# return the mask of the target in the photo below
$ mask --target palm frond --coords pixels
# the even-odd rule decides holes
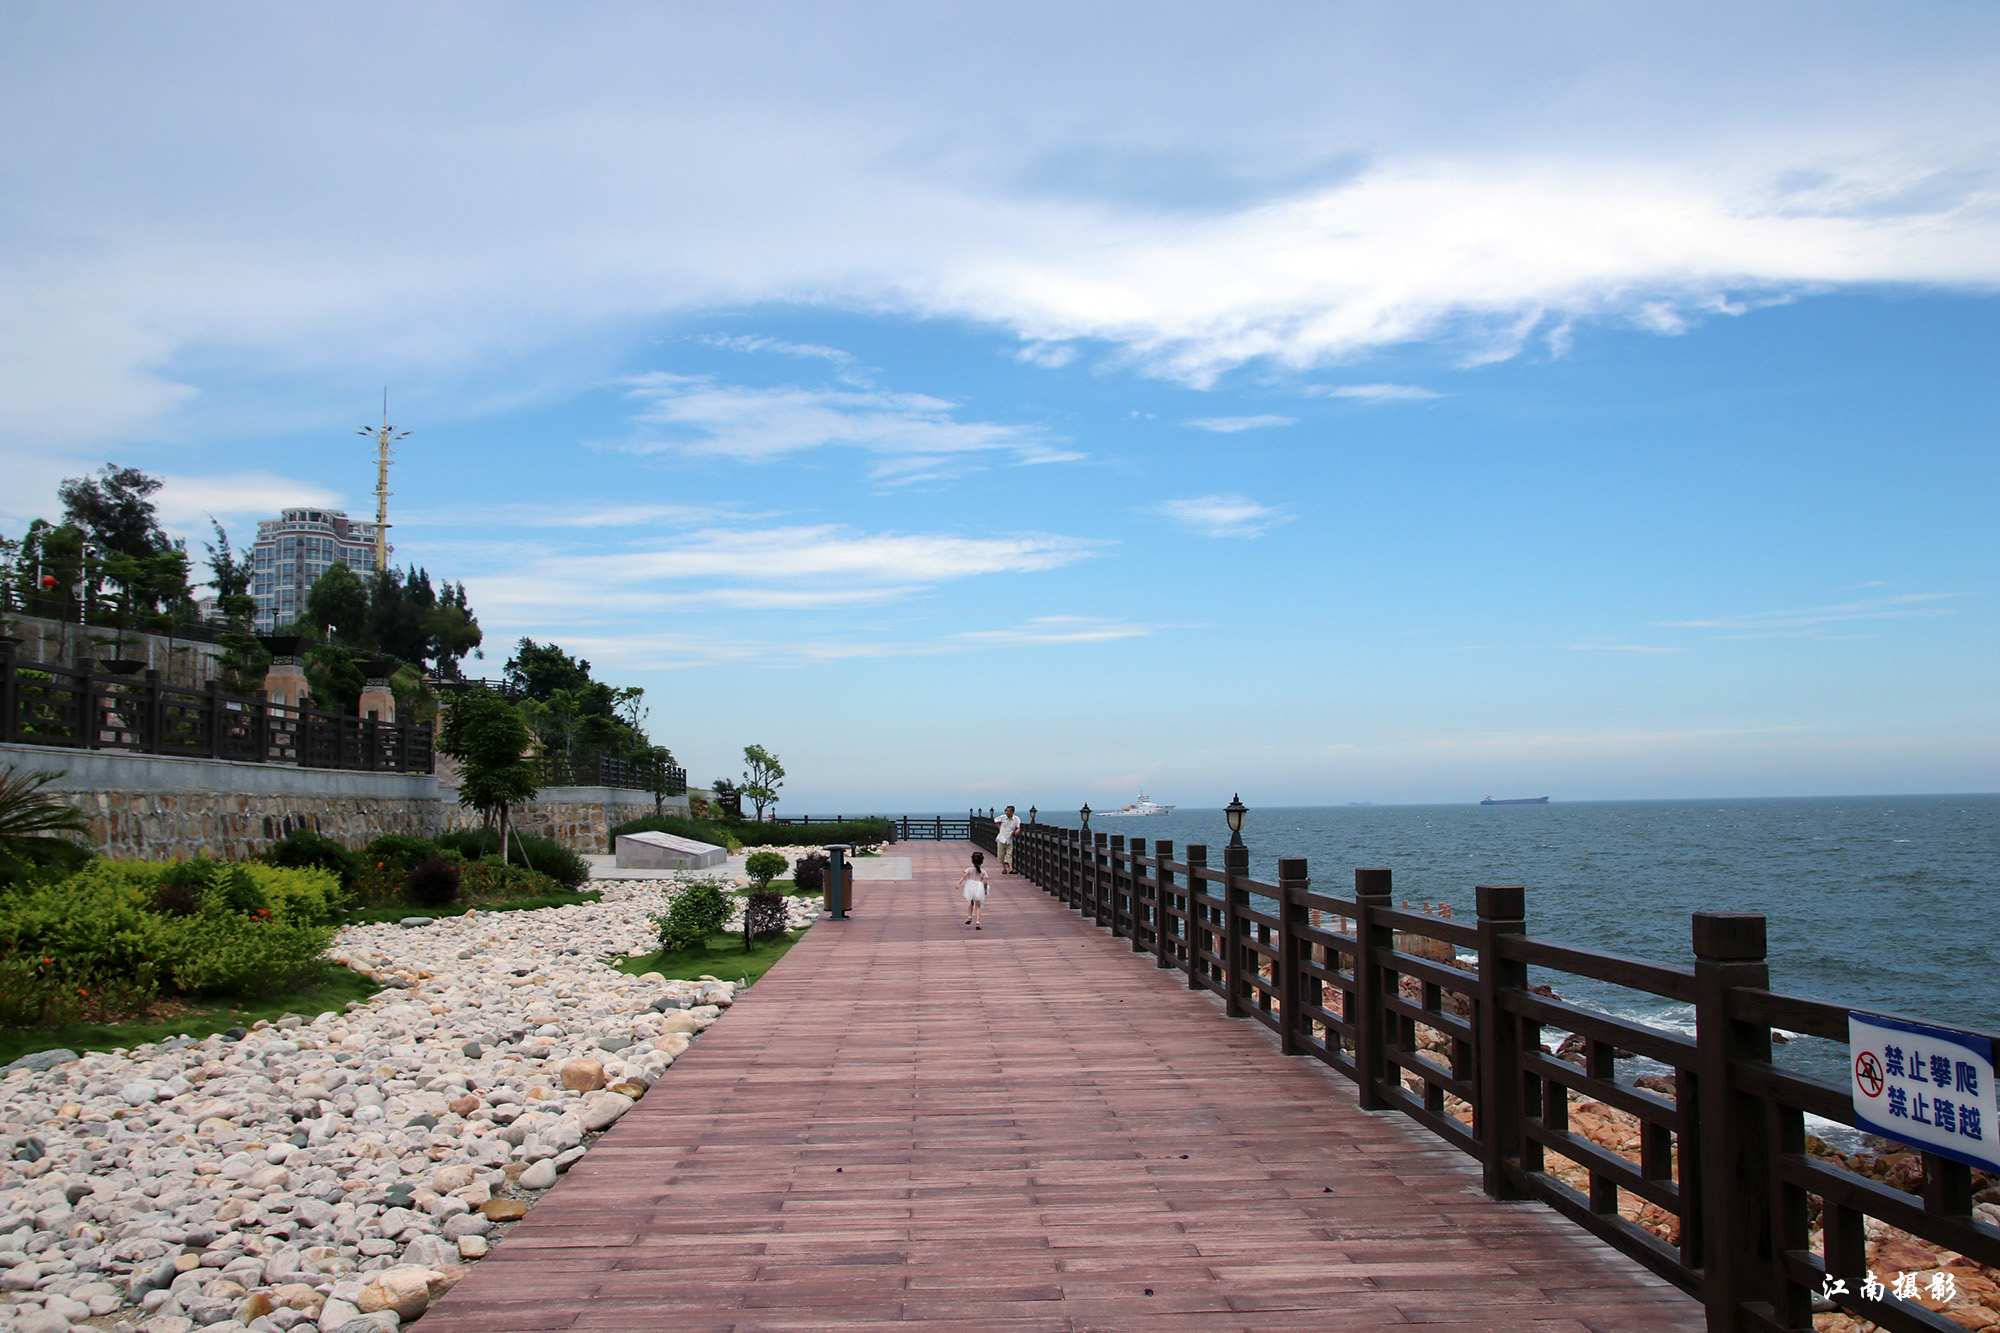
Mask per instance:
[[[88,831],[88,823],[81,812],[41,790],[58,777],[52,772],[22,772],[10,766],[0,771],[0,844],[10,844],[64,832],[82,833]]]

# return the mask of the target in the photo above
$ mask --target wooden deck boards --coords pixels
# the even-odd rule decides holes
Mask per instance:
[[[1537,1204],[1498,1204],[1481,1195],[1474,1164],[1394,1114],[1357,1111],[1352,1086],[1308,1060],[1283,1058],[1260,1026],[1220,1018],[1218,1006],[1026,883],[997,875],[985,931],[968,929],[950,888],[971,849],[965,844],[911,844],[913,880],[858,884],[854,920],[817,924],[422,1322],[425,1333],[510,1333],[514,1330],[875,1330],[923,1325],[955,1333],[1073,1333],[1080,1330],[1345,1330],[1420,1324],[1434,1330],[1695,1330],[1703,1324],[1699,1305]]]

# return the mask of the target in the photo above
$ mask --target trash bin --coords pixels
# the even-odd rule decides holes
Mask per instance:
[[[826,871],[825,909],[832,920],[846,920],[852,897],[852,865],[848,857],[853,850],[852,845],[837,844],[826,847],[831,861]]]

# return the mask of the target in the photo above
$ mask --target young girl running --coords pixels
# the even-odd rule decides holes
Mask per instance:
[[[972,925],[975,930],[983,929],[980,918],[983,905],[988,893],[988,880],[983,868],[983,853],[976,851],[972,855],[972,866],[964,872],[958,884],[968,905],[966,924]]]

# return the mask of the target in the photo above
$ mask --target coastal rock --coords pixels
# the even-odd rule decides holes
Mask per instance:
[[[558,1173],[552,1161],[544,1160],[533,1163],[519,1177],[518,1184],[522,1189],[539,1190],[548,1189],[556,1183]]]
[[[590,1059],[573,1059],[564,1062],[557,1071],[563,1087],[568,1090],[588,1092],[602,1089],[606,1084],[604,1068],[600,1062]]]

